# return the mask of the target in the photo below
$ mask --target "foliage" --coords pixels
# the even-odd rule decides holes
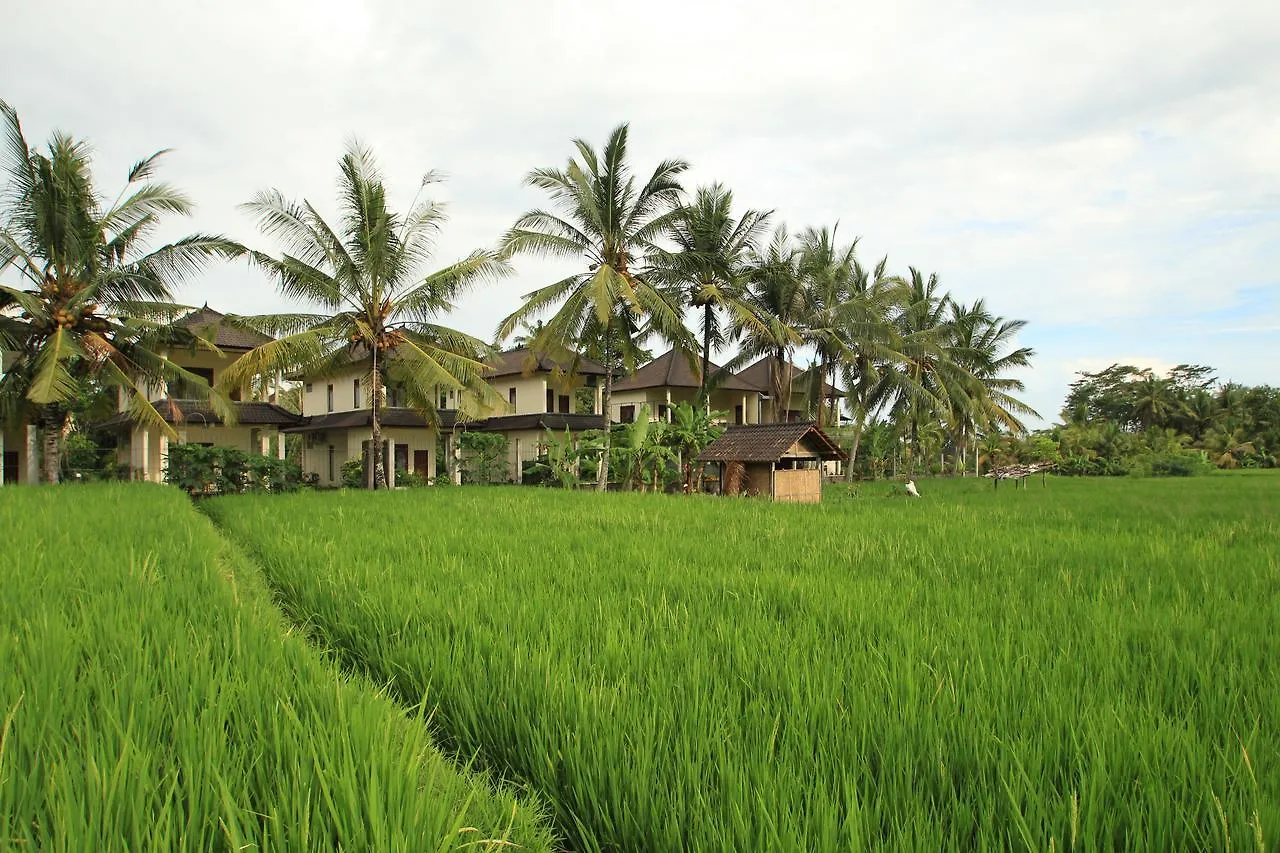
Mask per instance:
[[[467,484],[488,484],[508,481],[508,441],[505,435],[499,433],[468,431],[463,431],[458,438],[459,445],[463,452],[462,463],[463,482]]]
[[[301,484],[301,470],[295,462],[243,451],[237,448],[212,445],[174,443],[169,445],[164,471],[165,481],[193,495],[234,494],[253,492],[284,492],[296,490]]]
[[[352,457],[341,464],[341,480],[343,487],[354,489],[365,488],[366,480],[364,473],[364,464],[361,457]]]
[[[0,167],[0,275],[13,275],[25,288],[0,283],[0,351],[12,354],[0,381],[0,422],[38,423],[43,433],[43,479],[56,483],[62,474],[62,442],[69,426],[69,417],[88,384],[124,390],[133,419],[176,439],[176,433],[150,402],[147,388],[173,380],[184,380],[226,420],[234,416],[225,397],[214,395],[201,379],[162,357],[165,346],[183,343],[217,351],[212,345],[171,324],[188,309],[172,303],[172,286],[202,269],[212,259],[236,256],[242,249],[225,238],[197,233],[148,252],[147,244],[167,215],[186,215],[192,206],[187,197],[169,185],[151,181],[165,150],[134,164],[116,200],[110,202],[95,187],[88,144],[60,132],[53,133],[43,154],[28,144],[15,110],[0,100],[0,132],[4,136]]]
[[[508,840],[524,849],[549,852],[553,845],[535,804],[451,763],[434,748],[427,712],[397,706],[371,683],[341,675],[282,619],[259,572],[175,491],[138,485],[92,484],[79,489],[0,489],[0,531],[29,547],[0,549],[0,757],[0,846],[7,850],[291,850],[486,850],[485,839]]]
[[[683,491],[687,494],[694,492],[695,457],[723,432],[716,423],[727,416],[726,412],[710,411],[704,407],[681,402],[671,411],[671,421],[665,431],[664,439],[676,452],[681,463]],[[697,465],[698,472],[705,466]]]
[[[210,512],[256,552],[294,618],[317,626],[326,646],[411,706],[430,696],[441,733],[458,751],[549,796],[571,850],[1162,850],[1273,849],[1280,818],[1280,721],[1268,709],[1279,707],[1280,601],[1275,595],[1276,473],[1247,473],[1172,480],[1052,480],[1048,487],[995,491],[984,480],[938,480],[927,484],[927,504],[829,488],[821,508],[624,494],[603,502],[591,494],[496,488],[478,502],[464,491],[423,491],[391,504],[363,494],[342,497],[343,524],[333,525],[338,495],[213,500]],[[529,548],[555,530],[555,549]]]
[[[363,370],[371,392],[373,445],[382,447],[381,418],[385,386],[392,384],[406,403],[435,425],[440,390],[464,391],[464,417],[502,406],[495,390],[483,380],[484,360],[491,350],[483,341],[437,322],[460,294],[477,283],[491,281],[510,272],[506,263],[489,251],[479,250],[435,272],[422,271],[445,219],[442,205],[417,198],[406,215],[389,209],[384,181],[370,150],[354,142],[340,161],[340,200],[342,217],[337,228],[325,221],[310,202],[290,202],[278,189],[259,193],[245,207],[256,216],[264,233],[283,244],[279,258],[262,251],[249,252],[251,261],[274,277],[282,294],[321,307],[323,313],[228,317],[228,322],[280,337],[247,353],[220,375],[219,386],[235,387],[257,376],[279,373],[324,377],[355,369]],[[386,487],[384,459],[375,453],[373,488]],[[423,188],[438,179],[429,173],[422,181]]]
[[[1063,422],[1045,433],[1059,445],[1064,474],[1112,474],[1129,473],[1183,476],[1204,471],[1206,464],[1224,469],[1275,467],[1280,449],[1280,389],[1267,386],[1247,387],[1228,382],[1219,384],[1210,366],[1182,364],[1160,377],[1149,369],[1117,364],[1095,373],[1084,373],[1071,385],[1062,414]]]
[[[654,333],[691,351],[692,338],[683,324],[680,300],[642,273],[646,254],[677,218],[682,191],[678,178],[688,167],[683,160],[660,161],[648,179],[638,184],[627,161],[628,125],[615,127],[600,153],[584,140],[574,140],[576,154],[563,170],[551,167],[535,169],[526,176],[525,183],[548,193],[554,209],[533,209],[521,215],[501,240],[505,257],[523,253],[575,260],[587,268],[525,295],[524,305],[502,320],[495,335],[499,341],[508,338],[521,323],[555,310],[532,340],[532,350],[571,363],[576,354],[599,344],[601,353],[587,353],[609,368],[602,388],[604,412],[609,412],[614,367],[633,371],[644,339]],[[609,433],[605,434],[606,451],[599,467],[597,486],[602,491],[608,483]]]

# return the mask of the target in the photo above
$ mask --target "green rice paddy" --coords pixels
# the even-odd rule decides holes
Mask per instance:
[[[0,590],[0,851],[491,850],[513,841],[523,849],[549,850],[552,842],[538,809],[445,760],[432,745],[425,719],[339,672],[284,623],[256,572],[176,490],[146,486],[0,489]]]
[[[923,499],[891,498],[885,484],[832,490],[822,506],[783,506],[754,501],[491,488],[228,498],[207,505],[216,522],[258,561],[287,614],[347,667],[383,684],[403,704],[433,707],[442,745],[538,792],[553,804],[555,824],[578,850],[1137,849],[1149,850],[1276,849],[1280,830],[1280,479],[1259,474],[1162,481],[1033,480],[1024,491],[974,480],[922,484]]]

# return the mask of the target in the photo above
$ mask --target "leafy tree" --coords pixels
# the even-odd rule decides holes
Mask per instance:
[[[777,226],[769,243],[753,260],[747,289],[742,300],[750,315],[764,323],[750,322],[735,318],[730,327],[730,340],[739,343],[739,354],[725,366],[731,373],[764,356],[770,358],[770,392],[773,402],[773,421],[779,422],[785,419],[793,382],[792,357],[797,346],[801,344],[805,310],[805,296],[800,264],[801,256],[785,226]]]
[[[176,344],[212,346],[171,325],[186,309],[172,303],[172,288],[214,259],[233,257],[242,249],[223,237],[195,234],[148,251],[148,243],[168,215],[187,215],[193,206],[187,197],[169,185],[151,180],[165,150],[135,163],[117,197],[109,202],[95,187],[88,143],[55,131],[43,153],[29,146],[14,108],[0,100],[0,120],[4,133],[3,182],[7,185],[0,199],[0,275],[15,275],[15,285],[0,283],[0,349],[14,355],[0,383],[0,419],[38,423],[42,430],[43,478],[50,483],[60,481],[62,442],[68,431],[70,414],[87,382],[124,390],[132,417],[176,439],[177,434],[151,404],[149,390],[175,378],[187,381],[200,397],[209,398],[208,385],[163,357],[163,349]],[[211,401],[223,420],[235,419],[228,401],[215,395]]]
[[[459,444],[464,452],[463,474],[466,482],[478,484],[486,484],[505,481],[507,476],[508,439],[500,433],[465,431],[459,436]]]
[[[534,209],[522,214],[501,240],[505,257],[523,253],[581,260],[587,268],[525,295],[525,303],[500,323],[496,338],[506,340],[519,323],[555,309],[531,345],[536,352],[568,359],[590,341],[603,342],[602,362],[610,369],[619,360],[624,368],[633,368],[639,332],[655,332],[691,350],[690,335],[683,325],[678,300],[642,276],[646,253],[673,224],[679,212],[682,190],[677,178],[688,168],[684,160],[662,160],[644,183],[638,184],[627,162],[628,125],[615,127],[600,153],[581,139],[574,141],[576,153],[564,169],[540,168],[529,173],[524,182],[549,194],[554,210]],[[608,480],[608,429],[598,474],[597,489],[605,490]],[[602,400],[607,423],[613,383],[612,369],[605,376]]]
[[[688,494],[694,492],[694,461],[696,456],[722,433],[716,422],[726,416],[726,412],[710,412],[703,406],[694,406],[682,401],[672,411],[672,418],[665,431],[665,439],[678,453],[682,466],[684,492]]]
[[[386,384],[392,382],[406,403],[433,424],[438,423],[436,406],[441,388],[470,393],[458,395],[475,409],[462,408],[463,416],[503,404],[484,378],[485,360],[492,350],[479,339],[441,324],[437,318],[451,309],[455,298],[469,287],[507,275],[509,267],[491,251],[479,250],[435,272],[423,272],[446,216],[441,204],[417,198],[404,216],[389,209],[383,179],[370,150],[353,141],[340,161],[340,221],[336,228],[326,221],[309,201],[291,202],[278,189],[259,193],[244,207],[255,215],[264,233],[284,245],[279,258],[258,250],[250,253],[251,261],[274,277],[282,294],[318,307],[320,312],[228,318],[232,321],[279,337],[247,353],[222,375],[220,385],[232,387],[256,376],[280,372],[324,376],[361,366],[366,372],[371,391],[372,447],[382,448],[381,415]],[[372,488],[387,487],[383,453],[374,451]],[[430,173],[422,181],[423,188],[438,179]]]
[[[719,184],[698,188],[694,201],[681,209],[671,222],[668,236],[676,246],[675,251],[655,250],[651,277],[680,289],[686,304],[701,313],[701,359],[699,401],[706,401],[711,391],[710,359],[712,350],[725,347],[728,331],[720,316],[727,313],[734,327],[763,327],[765,322],[743,298],[743,289],[759,239],[766,229],[771,212],[748,210],[735,220],[732,212],[733,200],[732,191]]]

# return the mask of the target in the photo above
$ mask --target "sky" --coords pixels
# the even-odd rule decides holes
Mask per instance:
[[[447,176],[430,191],[450,212],[434,256],[440,267],[496,240],[520,213],[547,201],[522,180],[533,167],[564,166],[578,137],[600,148],[614,125],[629,122],[632,167],[643,174],[667,156],[689,160],[686,188],[722,181],[740,207],[770,210],[793,230],[835,224],[868,265],[887,255],[891,271],[932,271],[960,302],[983,298],[996,314],[1029,322],[1017,342],[1036,351],[1023,398],[1052,423],[1075,373],[1122,362],[1161,370],[1182,362],[1212,365],[1223,380],[1280,385],[1280,8],[1273,0],[1149,2],[929,2],[863,3],[690,0],[646,2],[473,3],[237,0],[217,4],[47,1],[11,5],[0,38],[0,96],[17,110],[32,145],[56,128],[91,141],[99,186],[113,196],[132,163],[160,148],[173,148],[158,175],[195,199],[194,215],[165,224],[166,239],[200,230],[272,249],[240,204],[267,187],[335,211],[338,159],[353,136],[375,151],[394,204],[406,209],[430,169]],[[576,270],[570,262],[519,258],[512,277],[465,294],[448,320],[485,340],[525,293]],[[178,291],[181,301],[245,315],[295,309],[261,273],[239,264],[213,268]]]

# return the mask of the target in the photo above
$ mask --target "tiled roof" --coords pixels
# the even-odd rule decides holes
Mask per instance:
[[[270,336],[225,324],[225,315],[206,306],[176,320],[175,325],[184,327],[200,335],[206,335],[212,330],[212,342],[220,349],[241,350],[248,351],[272,340]]]
[[[740,371],[738,375],[759,386],[767,393],[771,393],[770,372],[771,357],[766,356]],[[807,389],[808,377],[811,369],[802,368],[797,365],[792,364],[792,393],[804,393]],[[823,386],[824,397],[845,397],[844,392],[824,381]]]
[[[499,353],[490,363],[489,369],[485,374],[486,378],[494,378],[503,376],[539,372],[549,372],[558,371],[580,375],[604,375],[608,372],[605,367],[597,362],[580,355],[567,362],[561,361],[544,356],[535,357],[534,352],[525,346]]]
[[[166,399],[153,402],[153,406],[165,421],[172,424],[219,425],[223,423],[222,419],[212,410],[207,402],[194,400]],[[232,403],[236,410],[238,425],[271,425],[286,426],[300,423],[301,417],[275,404],[257,401]],[[135,423],[129,412],[121,412],[95,425],[99,429],[114,429]]]
[[[603,429],[604,421],[602,415],[557,413],[534,413],[493,417],[480,421],[471,422],[464,425],[467,430],[492,432],[514,430],[547,429],[554,431],[562,431],[568,429],[575,432],[590,429]]]
[[[337,430],[355,428],[370,428],[372,424],[371,408],[331,413],[301,418],[297,424],[285,430],[287,432],[312,432],[326,430]],[[380,425],[385,428],[399,427],[416,428],[426,428],[428,424],[425,418],[417,411],[409,408],[394,407],[381,410]],[[437,410],[439,427],[450,430],[456,423],[456,412],[452,410]]]
[[[637,390],[658,387],[700,388],[701,359],[696,360],[696,367],[690,365],[688,358],[671,350],[640,367],[631,377],[613,384],[613,391]],[[710,366],[714,388],[762,393],[765,389],[740,374],[728,374],[717,384],[722,368],[712,362]]]
[[[821,459],[846,459],[846,454],[824,433],[812,422],[788,422],[782,423],[731,427],[705,448],[696,460],[702,462],[773,462],[781,458],[784,453],[798,441],[804,440]]]

